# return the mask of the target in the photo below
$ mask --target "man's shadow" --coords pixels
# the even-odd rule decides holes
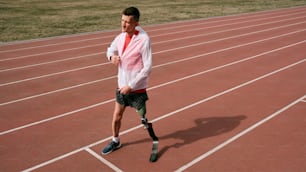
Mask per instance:
[[[237,115],[239,116],[227,117],[219,117],[199,118],[195,120],[194,119],[195,126],[191,128],[183,130],[179,130],[169,134],[165,135],[162,136],[158,135],[158,131],[156,134],[159,138],[160,142],[161,141],[165,139],[177,139],[181,141],[178,141],[178,142],[168,146],[163,147],[159,152],[158,155],[159,157],[163,155],[168,149],[173,148],[179,148],[183,146],[185,146],[198,140],[199,140],[210,137],[220,135],[224,133],[228,132],[239,126],[242,120],[246,119],[246,116],[242,115]],[[152,139],[148,138],[147,139],[139,140],[134,142],[130,142],[124,145],[126,145],[135,144],[150,141]]]

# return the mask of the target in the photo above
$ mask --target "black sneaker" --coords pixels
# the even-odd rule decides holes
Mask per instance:
[[[111,142],[102,150],[102,154],[105,155],[110,153],[116,150],[117,149],[118,149],[122,146],[119,141],[118,143],[117,143],[113,141]]]

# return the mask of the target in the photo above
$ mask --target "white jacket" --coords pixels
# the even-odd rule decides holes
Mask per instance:
[[[107,57],[110,62],[110,56],[116,55],[120,55],[120,62],[118,66],[118,85],[119,89],[127,85],[131,87],[133,92],[134,91],[148,88],[148,77],[151,71],[152,67],[152,55],[150,39],[147,33],[139,26],[135,27],[139,32],[138,34],[133,36],[129,44],[126,48],[124,52],[122,52],[124,47],[127,32],[123,32],[116,37],[113,41],[110,46],[107,50]]]

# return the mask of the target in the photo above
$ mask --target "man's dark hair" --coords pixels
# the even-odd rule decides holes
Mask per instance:
[[[140,17],[140,13],[138,9],[135,7],[129,7],[125,9],[124,9],[122,13],[124,15],[129,16],[133,16],[134,20],[138,22]]]

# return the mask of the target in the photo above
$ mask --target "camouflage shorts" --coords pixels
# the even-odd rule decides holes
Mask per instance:
[[[141,109],[142,108],[146,105],[146,101],[148,100],[148,96],[146,92],[140,93],[132,93],[134,92],[125,95],[120,93],[120,92],[117,88],[116,93],[116,101],[120,104],[124,106],[129,106],[135,108],[137,110]]]

